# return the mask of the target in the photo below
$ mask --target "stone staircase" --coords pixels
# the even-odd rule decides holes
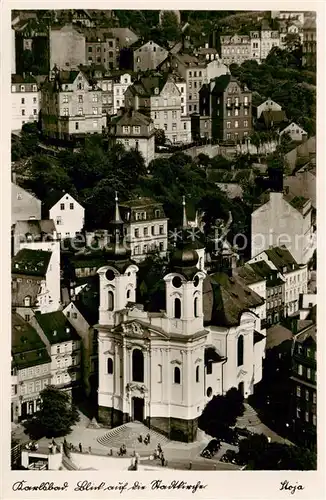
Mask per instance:
[[[243,416],[238,417],[237,421],[236,426],[242,428],[248,428],[257,426],[261,424],[261,421],[258,416],[256,411],[247,403],[244,403],[245,409]]]
[[[157,432],[150,429],[140,422],[133,421],[114,428],[102,436],[97,439],[100,444],[109,448],[115,449],[119,449],[122,444],[125,444],[127,450],[133,449],[138,452],[148,452],[149,455],[157,446],[159,442],[162,447],[171,441],[168,438]],[[138,439],[141,434],[143,438],[148,434],[150,435],[150,444],[145,446],[144,442],[140,443]]]

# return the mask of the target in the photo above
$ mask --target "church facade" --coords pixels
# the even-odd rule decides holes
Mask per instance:
[[[198,267],[199,257],[197,251],[189,245],[175,249],[170,258],[170,266],[163,279],[165,286],[165,310],[154,312],[145,311],[142,305],[136,303],[137,265],[131,260],[128,251],[118,242],[123,229],[116,224],[116,242],[106,264],[98,270],[100,285],[100,300],[98,334],[99,376],[98,401],[98,418],[105,426],[113,427],[131,420],[137,420],[173,439],[189,442],[196,439],[198,418],[208,400],[216,394],[222,394],[236,386],[246,397],[252,394],[254,386],[262,377],[262,361],[265,349],[265,336],[261,329],[264,300],[244,284],[223,273],[207,276],[206,272]]]

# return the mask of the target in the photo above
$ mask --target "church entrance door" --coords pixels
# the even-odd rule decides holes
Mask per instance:
[[[244,382],[240,382],[238,386],[238,390],[243,397],[244,397]]]
[[[143,422],[144,418],[144,400],[143,398],[133,397],[133,420]]]

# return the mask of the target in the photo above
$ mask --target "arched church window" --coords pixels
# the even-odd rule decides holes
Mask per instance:
[[[199,366],[196,366],[196,383],[200,382],[199,381]]]
[[[107,373],[109,374],[113,374],[113,362],[112,358],[108,358],[107,363]]]
[[[181,382],[181,372],[179,367],[175,367],[174,370],[174,383],[176,384],[180,384]]]
[[[206,393],[207,397],[211,397],[212,393],[212,389],[213,388],[209,387],[208,386],[207,391]]]
[[[198,317],[198,300],[197,296],[194,300],[194,316],[197,317]]]
[[[128,291],[127,289],[127,299],[129,299],[131,294],[130,288]]]
[[[178,319],[181,318],[181,300],[179,298],[175,298],[174,303],[174,317]]]
[[[108,294],[108,309],[109,311],[113,311],[114,309],[114,295],[112,291],[109,291]]]
[[[244,340],[242,335],[240,335],[237,342],[237,366],[241,366],[243,365],[244,351]]]
[[[144,357],[142,351],[139,349],[134,349],[132,355],[132,380],[136,382],[144,382]]]

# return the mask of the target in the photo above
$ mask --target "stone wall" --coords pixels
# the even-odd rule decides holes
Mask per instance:
[[[152,429],[164,435],[170,439],[178,441],[187,442],[192,442],[196,440],[197,435],[198,423],[198,419],[187,420],[181,419],[162,417],[149,417],[146,421],[146,425]]]
[[[113,428],[122,425],[130,420],[129,415],[111,407],[107,407],[99,406],[98,411],[98,422],[104,426],[109,428]]]

